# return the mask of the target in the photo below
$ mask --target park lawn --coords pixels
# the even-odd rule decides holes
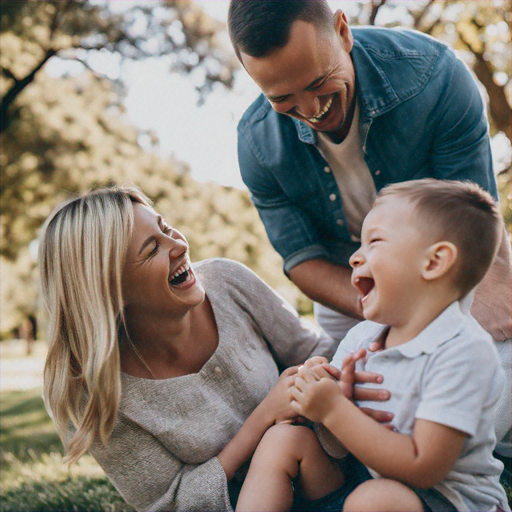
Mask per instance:
[[[1,454],[1,470],[0,483],[1,487],[0,508],[2,512],[109,512],[134,511],[125,502],[105,476],[102,470],[90,456],[86,455],[70,468],[63,461],[63,449],[52,423],[45,410],[39,388],[25,391],[4,391],[0,395],[1,434],[0,438]],[[510,502],[512,497],[511,490],[507,489]]]
[[[0,440],[1,454],[1,464],[0,483],[1,487],[0,508],[3,512],[111,512],[132,511],[107,479],[99,466],[88,454],[70,468],[63,461],[63,449],[52,423],[45,410],[39,388],[21,391],[3,391],[0,396],[1,432]]]

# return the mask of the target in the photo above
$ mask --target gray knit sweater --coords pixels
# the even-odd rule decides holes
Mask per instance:
[[[225,473],[217,456],[279,379],[276,361],[286,366],[300,363],[312,355],[324,355],[330,359],[335,349],[333,340],[317,328],[301,321],[293,308],[245,266],[230,260],[215,259],[204,261],[194,266],[198,278],[204,287],[213,309],[219,333],[219,347],[198,373],[164,380],[148,380],[122,374],[122,399],[118,421],[107,447],[95,442],[91,453],[126,500],[139,510],[158,511],[231,511]]]

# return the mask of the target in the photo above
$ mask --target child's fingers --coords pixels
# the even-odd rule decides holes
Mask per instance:
[[[294,366],[287,368],[281,373],[280,377],[286,377],[297,373],[299,368],[299,366]]]
[[[301,366],[298,371],[298,376],[308,382],[316,380],[320,380],[320,378],[315,372],[312,368],[304,367],[306,366]]]
[[[320,365],[328,362],[326,358],[321,356],[314,356],[304,362],[303,366],[307,367],[311,367],[316,365]]]
[[[323,363],[322,366],[329,374],[337,380],[341,379],[340,378],[341,374],[341,370],[328,363]]]

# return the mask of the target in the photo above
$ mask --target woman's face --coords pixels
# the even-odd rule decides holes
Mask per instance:
[[[204,300],[205,292],[201,284],[197,281],[190,264],[187,241],[183,235],[166,224],[162,217],[151,208],[134,202],[134,226],[125,261],[122,278],[123,294],[127,315],[142,314],[153,316],[162,316],[168,319],[173,316],[179,317]]]

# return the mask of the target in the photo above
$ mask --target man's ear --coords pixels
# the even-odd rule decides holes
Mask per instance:
[[[353,37],[349,27],[347,19],[345,13],[341,10],[337,10],[334,15],[335,19],[335,28],[336,34],[340,39],[343,47],[346,52],[349,53],[351,52],[353,45]]]
[[[452,268],[456,261],[458,256],[458,249],[452,242],[446,241],[442,241],[430,246],[427,250],[422,272],[422,278],[428,281],[433,281],[443,276]]]

